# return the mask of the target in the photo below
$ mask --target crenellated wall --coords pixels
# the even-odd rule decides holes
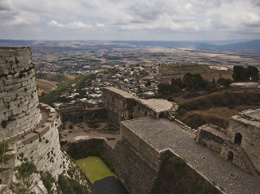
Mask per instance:
[[[41,115],[38,106],[39,105],[37,92],[36,90],[35,73],[34,66],[31,59],[31,49],[26,47],[16,48],[4,48],[0,47],[0,140],[13,136],[19,133],[33,130],[39,123],[41,119]]]

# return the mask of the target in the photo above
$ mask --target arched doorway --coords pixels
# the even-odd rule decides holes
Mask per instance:
[[[235,138],[235,139],[234,143],[238,145],[241,145],[242,139],[242,135],[240,133],[236,133]]]
[[[234,155],[232,151],[229,151],[228,153],[227,160],[229,161],[233,161]]]

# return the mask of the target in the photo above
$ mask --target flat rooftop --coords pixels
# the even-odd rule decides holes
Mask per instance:
[[[215,182],[219,187],[223,188],[225,192],[235,194],[253,194],[260,193],[260,176],[256,177],[252,175],[247,173],[236,166],[230,162],[224,160],[215,152],[199,144],[194,141],[195,135],[188,132],[182,129],[177,125],[173,122],[166,119],[153,119],[149,117],[144,117],[138,119],[123,121],[122,124],[128,128],[146,142],[152,146],[155,150],[161,151],[166,149],[170,149],[182,158],[191,166],[206,177],[212,182]],[[236,175],[236,178],[232,178],[229,174],[232,173]]]
[[[168,110],[170,110],[173,106],[174,105],[170,102],[166,100],[160,99],[149,99],[147,100],[141,99],[138,100],[143,104],[144,104],[157,112],[162,112]]]
[[[157,112],[161,112],[169,110],[173,107],[173,103],[170,102],[166,100],[162,99],[151,99],[145,100],[147,99],[141,99],[120,89],[113,87],[106,87],[103,89],[108,90],[124,97],[124,98],[133,99],[141,103]]]
[[[252,125],[258,128],[260,128],[260,109],[255,109],[257,110],[248,110],[238,113],[239,114],[232,117],[231,118],[235,120],[240,121],[247,124]]]
[[[109,90],[118,94],[126,98],[130,98],[135,99],[137,98],[133,95],[120,89],[113,87],[106,87],[103,89]]]
[[[257,110],[247,110],[240,113],[239,114],[240,117],[245,118],[249,120],[256,121],[260,122],[260,109],[255,109]]]

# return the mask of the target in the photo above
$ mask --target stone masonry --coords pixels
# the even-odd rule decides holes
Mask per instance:
[[[228,128],[226,129],[222,129],[216,126],[209,124],[204,125],[198,128],[198,132],[196,138],[196,142],[202,144],[215,151],[219,153],[222,158],[231,162],[247,172],[253,175],[258,176],[260,172],[260,139],[259,141],[260,133],[260,109],[255,110],[247,110],[242,112],[235,116],[231,117]]]
[[[122,121],[142,117],[149,116],[156,119],[164,117],[167,117],[168,112],[177,110],[177,104],[161,99],[151,99],[147,100],[138,98],[122,90],[112,87],[107,87],[103,89],[103,102],[107,112],[108,118],[117,123],[118,124]]]
[[[57,181],[58,175],[62,173],[63,169],[62,161],[64,157],[60,148],[58,129],[58,126],[61,124],[60,117],[56,111],[47,105],[39,104],[36,88],[35,74],[34,65],[31,59],[31,49],[26,47],[17,48],[1,47],[0,50],[0,142],[9,142],[9,150],[6,150],[15,156],[7,162],[0,164],[0,184],[9,185],[15,180],[13,173],[14,167],[19,166],[23,161],[31,162],[35,165],[38,172],[49,172]],[[0,186],[0,193],[2,192]]]
[[[203,126],[196,132],[184,129],[182,127],[176,119],[171,119],[166,115],[175,108],[170,108],[163,100],[161,105],[157,99],[154,104],[138,98],[121,90],[109,87],[104,89],[103,95],[104,103],[109,118],[120,124],[120,132],[122,139],[116,143],[111,159],[115,165],[115,171],[130,193],[150,193],[155,179],[160,168],[164,153],[168,152],[183,159],[191,169],[221,193],[260,193],[259,178],[257,170],[259,166],[259,132],[260,110],[250,111],[246,111],[236,116],[232,117],[229,126],[227,130],[210,124]]]
[[[31,59],[31,52],[30,48],[24,48],[0,48],[0,124],[0,140],[7,138],[11,138],[18,135],[23,135],[28,132],[33,130],[39,123],[41,119],[40,111],[38,107],[39,103],[36,88],[35,75],[34,66]]]
[[[235,116],[231,117],[228,128],[227,129],[227,136],[231,143],[241,148],[242,151],[246,153],[246,155],[252,163],[256,169],[260,174],[260,109],[256,109],[258,110],[247,110],[242,112]]]

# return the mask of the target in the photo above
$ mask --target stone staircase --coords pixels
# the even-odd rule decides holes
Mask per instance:
[[[246,153],[241,147],[237,146],[236,145],[236,149],[235,147],[237,153],[238,153],[244,162],[245,163],[245,167],[248,169],[251,174],[255,176],[259,176],[258,172],[257,171],[252,163]]]
[[[244,165],[244,170],[255,176],[259,176],[258,172],[257,171],[251,161],[246,153],[243,149],[243,148],[237,145],[231,143],[227,141],[225,141],[223,145],[226,147],[228,147],[239,155],[239,156],[244,163],[245,167]]]

